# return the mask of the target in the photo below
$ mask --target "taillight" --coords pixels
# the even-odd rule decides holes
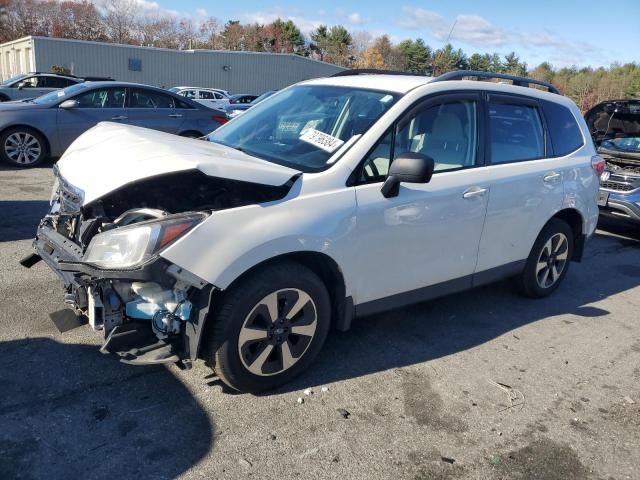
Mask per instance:
[[[598,155],[594,155],[591,159],[591,163],[592,167],[598,176],[599,177],[601,176],[605,169],[606,163],[604,159],[600,156]]]
[[[226,116],[222,115],[215,115],[211,118],[215,121],[221,124],[226,124],[224,123],[228,122],[228,118]]]

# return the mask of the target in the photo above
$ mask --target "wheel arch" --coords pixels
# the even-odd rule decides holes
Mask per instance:
[[[585,223],[585,220],[583,216],[577,209],[571,208],[566,208],[557,212],[551,219],[560,219],[569,225],[573,233],[574,249],[572,257],[572,261],[581,261],[583,256],[586,240],[586,236],[583,232],[583,227]]]
[[[303,265],[319,276],[327,289],[330,297],[332,309],[332,325],[341,332],[349,329],[354,312],[353,300],[346,292],[346,283],[343,273],[338,264],[330,255],[315,251],[296,251],[277,255],[257,263],[239,275],[223,290],[217,290],[214,294],[213,304],[215,309],[216,299],[224,296],[224,291],[232,288],[249,276],[269,265],[286,261],[292,261]]]
[[[46,134],[41,130],[37,128],[26,124],[18,123],[16,124],[8,125],[0,130],[0,136],[2,136],[6,131],[18,128],[23,128],[35,132],[41,136],[44,141],[44,145],[47,156],[51,155],[51,148],[50,141]]]
[[[10,97],[9,97],[5,94],[4,93],[0,93],[0,102],[3,102],[10,101]]]
[[[199,131],[192,129],[186,129],[188,130],[181,131],[178,135],[182,137],[190,137],[190,134],[193,134],[198,137],[203,137],[204,135]]]

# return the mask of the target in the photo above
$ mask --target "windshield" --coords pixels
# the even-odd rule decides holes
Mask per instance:
[[[632,152],[636,153],[640,152],[640,137],[626,137],[622,138],[618,138],[606,140],[601,143],[600,147],[610,150],[615,150],[623,152]]]
[[[41,96],[30,101],[40,105],[45,105],[52,104],[58,101],[63,100],[74,94],[78,93],[84,89],[88,88],[86,84],[80,83],[65,88],[61,90],[57,90]]]
[[[251,102],[252,104],[256,104],[269,97],[273,95],[277,91],[268,91],[260,95]]]
[[[253,156],[298,169],[304,172],[318,171],[328,167],[327,162],[339,148],[353,137],[365,133],[398,99],[398,95],[385,92],[332,86],[310,85],[300,85],[283,91],[262,102],[208,136],[210,141],[235,148]]]
[[[19,74],[11,77],[4,81],[0,82],[0,85],[9,85],[14,82],[22,78],[26,77],[27,76],[23,74]]]
[[[168,90],[168,91],[176,93],[180,91],[181,89],[177,87],[173,87],[169,89]]]

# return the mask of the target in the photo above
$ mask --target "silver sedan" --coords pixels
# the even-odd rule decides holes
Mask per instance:
[[[100,122],[106,121],[134,125],[194,138],[203,136],[212,131],[226,121],[226,114],[161,89],[137,84],[110,81],[81,83],[26,101],[0,103],[0,159],[18,167],[29,167],[37,165],[49,157],[59,157],[74,140],[84,132]]]

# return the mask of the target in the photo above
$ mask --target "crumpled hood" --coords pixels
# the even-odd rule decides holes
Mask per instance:
[[[611,138],[623,136],[640,136],[640,100],[611,100],[596,105],[586,112],[584,116],[590,132],[595,143],[599,145],[600,141],[605,138]]]
[[[125,185],[144,179],[170,173],[197,169],[210,176],[273,186],[283,185],[300,171],[258,159],[231,148],[209,142],[195,140],[144,128],[104,122],[84,133],[69,147],[57,164],[59,173],[67,182],[83,191],[85,205]]]

